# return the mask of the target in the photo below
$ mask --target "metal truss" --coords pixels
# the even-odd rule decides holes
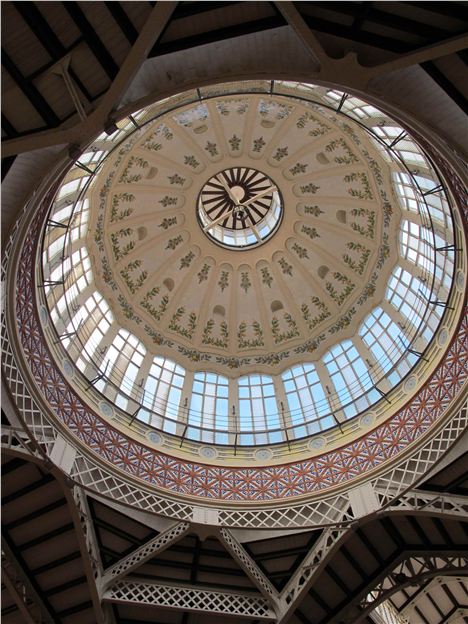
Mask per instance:
[[[278,606],[279,599],[279,595],[276,589],[248,554],[243,547],[232,534],[229,530],[222,528],[219,533],[219,538],[235,560],[244,570],[266,599],[272,602],[274,606]]]
[[[81,538],[79,541],[84,563],[91,568],[91,580],[88,574],[88,582],[93,585],[90,589],[93,598],[93,602],[95,609],[95,616],[98,624],[115,624],[115,620],[112,609],[106,605],[100,603],[99,587],[101,586],[101,579],[103,575],[103,568],[96,536],[85,491],[78,487],[73,487],[73,499],[79,515],[79,519]]]
[[[30,579],[17,560],[12,550],[3,536],[2,539],[2,554],[1,558],[2,580],[27,624],[56,624],[56,620],[50,613],[44,604],[38,592],[33,586]]]
[[[468,497],[441,494],[437,493],[413,490],[407,492],[397,500],[393,500],[389,506],[382,509],[383,512],[390,512],[394,511],[399,512],[405,511],[430,513],[433,515],[468,517]]]
[[[121,580],[103,594],[103,599],[112,602],[127,604],[149,605],[186,612],[201,613],[208,613],[216,615],[233,616],[240,618],[264,620],[271,622],[276,622],[276,615],[269,603],[262,595],[243,592],[233,592],[225,590],[203,589],[188,587],[172,584],[166,584],[149,581],[139,581]]]
[[[281,616],[278,620],[278,624],[286,622],[305,596],[315,579],[318,570],[330,555],[331,550],[335,547],[337,543],[350,529],[344,528],[329,528],[325,530],[317,541],[283,590],[280,596],[280,602]]]
[[[1,431],[1,443],[2,451],[11,452],[25,455],[27,459],[35,458],[44,459],[44,455],[39,452],[37,443],[33,442],[26,431],[22,428],[9,426],[2,426]]]
[[[162,552],[187,534],[190,529],[190,524],[186,522],[181,522],[161,533],[128,555],[106,570],[100,581],[101,591],[101,595],[109,587],[154,556]]]
[[[346,624],[357,624],[365,619],[379,604],[388,599],[392,594],[406,586],[413,585],[440,575],[457,575],[463,572],[468,572],[468,557],[455,553],[442,552],[438,553],[406,553],[401,556],[398,561],[392,564],[380,575],[380,579],[375,587],[371,589],[368,588],[349,601],[347,605],[330,619],[329,624],[341,623]]]
[[[428,583],[416,591],[408,602],[406,602],[399,612],[400,616],[404,618],[409,614],[412,609],[416,606],[420,599],[432,591],[435,586],[457,581],[462,583],[466,581],[466,577],[453,575],[449,577],[441,575],[434,578]]]

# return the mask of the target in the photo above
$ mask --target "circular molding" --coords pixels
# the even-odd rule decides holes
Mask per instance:
[[[448,328],[444,326],[439,331],[437,336],[437,340],[440,347],[446,344],[448,340],[449,336],[449,330]]]
[[[111,419],[114,415],[114,409],[112,405],[106,401],[101,401],[99,404],[99,409],[102,415],[106,418]]]
[[[308,445],[310,450],[312,451],[316,451],[325,447],[327,443],[325,438],[323,437],[314,437],[309,441]]]
[[[163,438],[158,432],[151,430],[146,433],[146,435],[147,439],[152,443],[156,445],[159,445],[163,443]]]
[[[273,452],[271,449],[267,448],[262,448],[255,451],[254,456],[257,461],[269,461],[273,456]]]
[[[199,455],[205,459],[212,460],[216,459],[218,457],[218,453],[217,449],[211,446],[203,446],[199,448]]]
[[[62,359],[62,369],[66,378],[71,379],[74,377],[75,373],[75,368],[71,361],[67,358]]]
[[[408,393],[412,392],[417,386],[418,380],[417,376],[413,375],[410,375],[405,381],[403,385],[403,390]]]
[[[360,417],[359,422],[361,428],[365,428],[365,429],[369,428],[374,425],[376,418],[375,414],[371,413],[373,412],[369,412]]]

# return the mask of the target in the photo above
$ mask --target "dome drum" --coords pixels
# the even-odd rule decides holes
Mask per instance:
[[[466,273],[463,255],[454,251],[463,244],[461,229],[452,222],[448,197],[438,186],[429,160],[418,166],[429,173],[415,175],[387,149],[398,124],[375,127],[375,134],[363,133],[350,117],[339,117],[322,103],[248,93],[214,97],[200,105],[190,103],[127,136],[107,157],[90,149],[79,161],[97,173],[88,177],[72,170],[63,182],[48,217],[41,254],[43,275],[39,275],[37,296],[50,312],[50,324],[41,323],[58,370],[64,357],[76,367],[73,377],[66,373],[70,393],[86,390],[90,413],[79,408],[88,428],[98,409],[115,440],[134,439],[160,457],[194,457],[213,466],[269,465],[280,470],[285,461],[315,462],[339,449],[340,454],[373,432],[376,436],[394,417],[409,418],[409,399],[427,391],[446,350],[464,347],[439,336],[459,314],[463,293],[451,286],[456,271]],[[235,226],[235,210],[243,227],[250,198],[235,176],[256,171],[268,182],[261,204],[268,211],[279,204],[282,214],[261,242],[255,234],[252,248],[224,248],[206,234],[217,227]],[[214,178],[231,223],[214,214],[214,228],[200,218],[200,205]],[[422,432],[400,443],[405,449],[437,422],[427,415],[414,429]],[[299,497],[341,483],[315,480],[298,493]],[[426,156],[409,138],[400,150],[415,154],[414,161]],[[71,414],[68,425],[83,441],[88,436]],[[249,219],[254,228],[267,214],[259,214]],[[394,461],[398,451],[392,450],[382,462]],[[174,485],[171,491],[185,493],[182,484]],[[303,476],[317,469],[302,465]],[[216,152],[205,147],[216,139]],[[370,465],[382,465],[375,455]]]

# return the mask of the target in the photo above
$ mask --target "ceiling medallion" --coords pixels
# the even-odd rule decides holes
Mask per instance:
[[[271,178],[258,170],[248,167],[233,167],[218,172],[207,181],[200,192],[197,203],[197,217],[202,230],[213,242],[224,247],[235,249],[249,248],[261,245],[271,238],[280,225],[283,214],[283,203],[280,191]]]

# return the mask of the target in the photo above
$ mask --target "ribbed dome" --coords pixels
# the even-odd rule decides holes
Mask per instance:
[[[268,372],[284,369],[286,362],[321,356],[340,337],[353,335],[365,316],[381,299],[396,258],[397,229],[401,216],[390,178],[390,168],[368,136],[324,108],[284,97],[246,96],[222,97],[182,108],[154,121],[116,153],[97,178],[91,198],[92,216],[88,246],[98,287],[123,327],[134,333],[146,346],[189,366],[192,361],[225,374],[256,369]],[[236,192],[245,215],[240,214],[232,198]]]

